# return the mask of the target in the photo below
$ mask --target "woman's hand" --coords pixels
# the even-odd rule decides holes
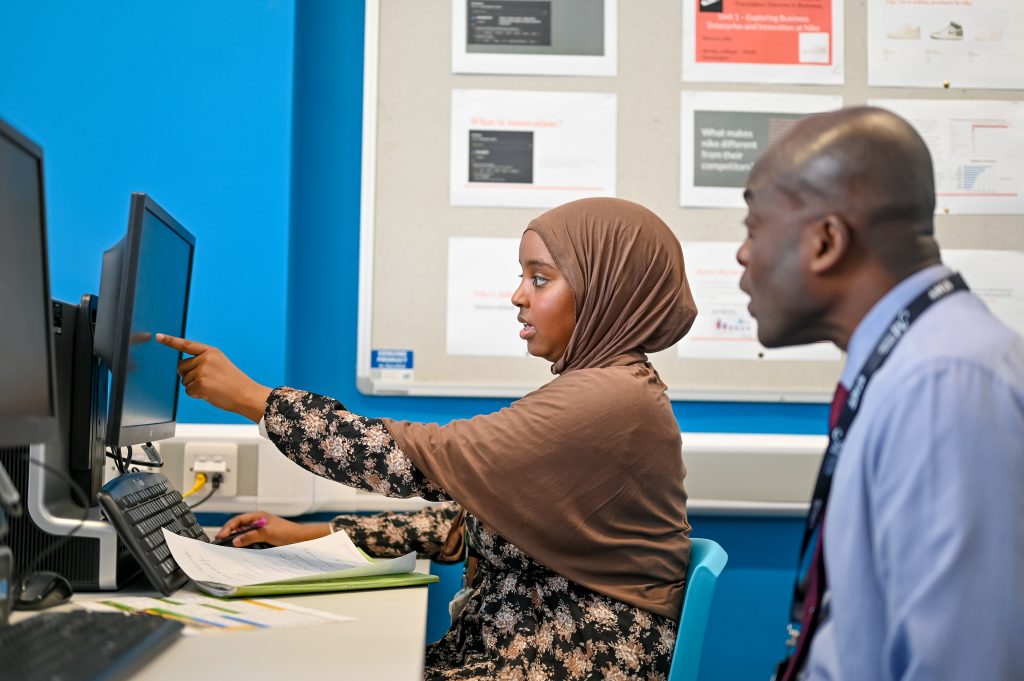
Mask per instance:
[[[193,356],[179,361],[178,371],[188,396],[207,401],[215,407],[242,415],[258,423],[262,417],[271,389],[256,382],[239,369],[217,348],[193,341],[158,333],[155,338],[160,343]]]
[[[267,522],[263,527],[247,532],[235,538],[232,542],[232,546],[243,547],[260,541],[277,546],[314,539],[330,534],[330,527],[328,523],[305,524],[297,523],[263,512],[253,512],[239,515],[229,520],[218,532],[214,539],[223,539],[233,532],[251,524],[262,518]]]

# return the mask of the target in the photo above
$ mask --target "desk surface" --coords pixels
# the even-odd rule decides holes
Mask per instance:
[[[342,615],[354,617],[356,621],[317,626],[289,627],[263,631],[237,632],[214,636],[184,636],[132,677],[132,681],[179,681],[183,678],[206,679],[244,679],[248,681],[286,681],[292,679],[339,678],[405,680],[422,680],[425,640],[427,590],[425,586],[406,588],[277,597],[290,603]],[[110,597],[111,592],[76,594],[71,603]],[[417,561],[417,571],[429,572],[429,561]],[[118,595],[157,595],[151,592],[118,592]],[[28,613],[15,613],[14,620],[23,618]]]

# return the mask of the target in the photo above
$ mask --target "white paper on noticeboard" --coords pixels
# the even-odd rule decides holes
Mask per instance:
[[[613,196],[616,190],[616,95],[611,93],[585,93],[496,90],[454,90],[452,94],[450,181],[450,203],[457,206],[528,207],[547,208],[584,197]]]
[[[681,100],[680,205],[686,207],[744,207],[743,190],[749,170],[769,145],[799,120],[809,114],[837,109],[842,106],[842,98],[837,96],[803,95],[787,94],[784,98],[768,93],[724,92],[682,92]]]
[[[841,352],[831,343],[818,343],[787,348],[767,349],[757,341],[757,324],[747,308],[750,298],[738,287],[743,268],[735,259],[739,244],[730,242],[687,242],[682,245],[688,278],[698,311],[698,315],[691,330],[676,346],[680,359],[711,359],[769,361],[839,361]]]
[[[617,0],[452,0],[452,72],[457,73],[590,76],[615,76],[617,72]]]
[[[973,293],[979,297],[988,306],[992,313],[1019,334],[1024,335],[1024,279],[1020,276],[1024,269],[1024,253],[1017,251],[995,250],[970,250],[942,249],[942,259],[947,266],[961,273]]]
[[[511,303],[511,298],[519,282],[520,268],[518,259],[519,239],[505,238],[450,237],[448,241],[448,271],[446,347],[448,355],[527,357],[526,342],[518,337],[522,326],[517,320],[518,309]]]
[[[868,33],[868,86],[899,86],[933,88],[1024,88],[1024,3],[1018,0],[869,0],[867,9]]]
[[[1024,107],[1019,102],[998,100],[974,100],[966,101],[877,99],[868,101],[873,105],[888,109],[907,119],[924,139],[932,156],[935,172],[936,212],[955,214],[1024,214],[1024,167],[1019,160],[1024,157]]]
[[[683,0],[682,42],[683,50],[682,77],[684,81],[699,82],[825,84],[842,84],[844,76],[843,0],[755,0]]]

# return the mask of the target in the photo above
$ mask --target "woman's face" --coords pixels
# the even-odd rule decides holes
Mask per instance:
[[[555,362],[563,356],[575,326],[575,303],[570,286],[556,266],[553,258],[539,235],[532,230],[526,230],[520,242],[519,259],[522,270],[521,281],[510,301],[519,308],[518,321],[524,324],[519,336],[527,341],[527,349],[530,354]]]

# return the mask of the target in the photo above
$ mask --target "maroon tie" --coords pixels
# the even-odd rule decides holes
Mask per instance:
[[[825,569],[823,550],[824,522],[823,516],[818,533],[808,573],[802,613],[800,619],[801,628],[795,651],[777,681],[794,681],[803,667],[820,618],[816,616],[820,604],[826,589]],[[836,426],[844,403],[848,395],[848,391],[841,382],[837,387],[832,403],[829,420],[829,431]],[[821,512],[824,517],[825,508]]]

